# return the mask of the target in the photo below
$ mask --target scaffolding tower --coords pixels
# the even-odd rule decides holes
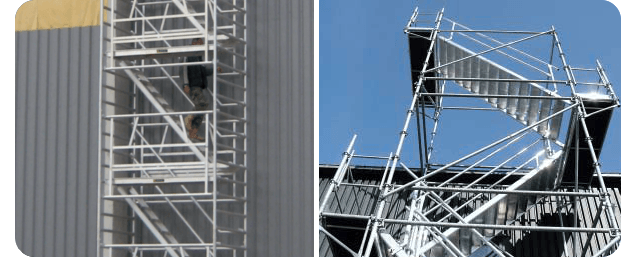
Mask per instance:
[[[443,9],[435,13],[420,13],[416,7],[404,30],[408,38],[412,86],[412,96],[396,149],[387,156],[356,154],[355,147],[356,136],[351,140],[333,177],[321,198],[319,210],[320,230],[343,255],[367,256],[514,256],[495,239],[512,231],[544,231],[562,234],[564,250],[563,256],[606,256],[618,247],[621,236],[619,221],[603,179],[599,157],[614,109],[620,107],[620,102],[600,62],[596,61],[595,68],[580,68],[569,65],[555,27],[545,31],[529,31],[473,29],[445,17]],[[460,158],[445,164],[432,163],[440,116],[445,110],[502,112],[506,123],[510,119],[520,124],[518,130],[506,132],[503,137]],[[560,226],[516,225],[518,219],[538,202],[552,202],[560,222]],[[381,162],[384,172],[372,176],[379,176],[379,184],[363,183],[351,176],[350,167],[362,159]],[[411,170],[402,160],[401,155],[414,116],[421,168]],[[578,202],[594,198],[599,204],[593,219],[578,223]],[[352,194],[375,199],[375,206],[361,206],[357,204],[360,199],[340,199],[339,188],[361,192]],[[461,106],[446,106],[444,102],[454,98],[469,104]],[[471,181],[459,182],[461,176],[475,172],[479,177]],[[397,180],[398,175],[409,176],[409,181]],[[602,242],[592,248],[592,239]],[[546,58],[537,57],[541,48]],[[432,123],[431,132],[427,132],[427,123]],[[591,75],[575,76],[578,72]],[[456,94],[452,87],[463,92]],[[523,175],[514,180],[514,174]],[[442,181],[445,173],[450,175]]]
[[[100,96],[100,151],[97,256],[126,256],[137,257],[160,256],[183,257],[208,256],[247,256],[247,205],[246,134],[247,130],[246,87],[247,83],[246,2],[241,0],[101,0]],[[183,89],[188,79],[187,68],[202,64],[211,74],[203,94],[210,106],[204,111],[195,111],[192,99]],[[203,121],[197,134],[205,140],[191,139],[184,119],[189,115],[202,115]],[[203,44],[192,44],[194,39],[203,39]]]

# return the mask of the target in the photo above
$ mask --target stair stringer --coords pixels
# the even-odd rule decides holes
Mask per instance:
[[[147,99],[158,112],[164,114],[168,113],[173,111],[168,106],[165,99],[161,95],[152,93],[153,90],[157,91],[149,81],[144,81],[130,69],[124,69],[125,73],[129,76],[139,90],[145,95]],[[185,132],[182,127],[178,125],[176,121],[170,116],[163,116],[163,118],[177,133],[176,133],[185,143],[190,144],[192,143]],[[197,147],[193,145],[188,145],[189,149],[193,151],[195,156],[202,162],[208,162],[208,160],[201,152]],[[122,68],[127,66],[126,62],[122,61],[118,63]]]
[[[168,231],[166,227],[158,217],[153,210],[151,210],[144,200],[140,199],[134,200],[130,198],[125,198],[125,200],[135,213],[136,213],[158,241],[162,244],[175,244],[179,243],[172,234]],[[173,257],[187,257],[189,256],[185,251],[183,256],[170,247],[165,248],[169,254]],[[117,191],[122,195],[130,195],[121,187],[116,187]],[[137,192],[131,187],[131,195],[137,195]]]

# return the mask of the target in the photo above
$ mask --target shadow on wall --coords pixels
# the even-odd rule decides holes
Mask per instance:
[[[496,237],[494,240],[502,246],[510,253],[516,256],[538,256],[559,257],[563,255],[564,251],[564,246],[571,238],[570,233],[565,233],[565,240],[560,232],[538,231],[515,231],[508,236]],[[562,215],[562,224],[560,221],[560,216],[556,214],[544,214],[540,219],[534,220],[521,217],[519,221],[520,225],[550,226],[559,227],[563,225],[566,227],[573,227],[574,217],[573,213]],[[578,226],[581,226],[581,221],[578,219]],[[510,243],[516,240],[515,245]]]

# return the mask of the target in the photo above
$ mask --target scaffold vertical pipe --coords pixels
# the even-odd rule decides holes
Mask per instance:
[[[444,7],[438,14],[434,31],[432,34],[432,39],[425,59],[420,77],[421,78],[415,88],[412,101],[408,109],[403,128],[400,135],[398,146],[394,155],[391,167],[389,173],[386,184],[391,184],[393,177],[400,155],[404,141],[407,135],[407,130],[418,98],[420,94],[420,90],[423,84],[424,72],[428,65],[429,59],[433,51],[438,32],[444,11]],[[375,238],[378,234],[377,229],[380,225],[377,220],[373,223],[372,231],[375,232],[371,234],[369,240],[365,253],[365,257],[369,257]],[[376,215],[376,219],[380,219],[383,210],[385,205],[385,201],[380,201]],[[391,189],[385,185],[383,196],[388,194]]]
[[[444,7],[439,13],[437,17],[436,25],[434,31],[432,35],[433,40],[431,42],[423,66],[420,77],[421,78],[415,88],[412,100],[407,112],[404,125],[401,131],[400,136],[399,142],[394,155],[391,167],[390,173],[390,177],[393,177],[403,145],[405,139],[407,135],[407,130],[417,101],[420,94],[420,90],[422,86],[425,71],[428,65],[428,61],[433,51],[439,28],[442,17],[444,11]],[[388,192],[385,192],[384,196],[386,196]]]
[[[346,150],[343,154],[343,157],[338,168],[330,186],[328,190],[327,190],[319,208],[319,213],[322,214],[330,196],[334,190],[337,184],[341,183],[342,179],[343,179],[344,173],[342,172],[347,164],[347,160],[351,158],[350,154],[353,148],[357,135],[354,135],[351,140]]]
[[[424,170],[425,164],[423,159],[422,142],[423,140],[420,122],[421,118],[420,120],[421,115],[424,115],[424,110],[423,108],[421,113],[420,108],[420,106],[424,106],[424,104],[419,104],[419,105],[416,109],[416,122],[418,141],[418,148],[420,164],[420,170]],[[425,148],[426,146],[426,136],[425,138]],[[425,119],[424,116],[423,119]]]
[[[104,80],[102,68],[104,67],[104,17],[104,0],[100,0],[99,29],[99,60],[100,70],[98,76],[98,115],[98,140],[97,144],[98,148],[97,176],[98,180],[97,187],[98,194],[97,197],[97,220],[96,229],[97,233],[96,238],[96,256],[102,256],[101,252],[104,251],[102,247],[104,243],[103,238],[103,234],[99,232],[102,230],[103,222],[103,203],[102,193],[103,188],[102,184],[103,178],[102,155],[102,146],[103,120],[101,116],[102,112],[103,84],[103,79]]]
[[[579,127],[575,125],[575,138],[574,136],[575,144],[575,155],[574,182],[574,191],[577,192],[579,191],[578,183],[579,173],[579,137]],[[573,222],[574,227],[578,228],[578,197],[574,197],[573,207],[574,211],[574,218]],[[578,255],[577,251],[578,247],[578,238],[579,234],[578,232],[574,232],[572,237],[573,241],[574,256],[577,257]],[[578,119],[575,116],[574,119]],[[575,107],[578,108],[580,107]]]
[[[247,148],[247,136],[246,138],[247,130],[247,124],[245,121],[243,124],[243,130],[242,132],[246,135],[243,138],[243,147]],[[246,43],[249,39],[246,27],[242,31]],[[246,89],[242,91],[243,97],[243,101],[246,103],[247,99],[247,90]],[[242,58],[243,66],[246,71],[248,67],[247,62],[247,58]],[[245,103],[242,108],[244,117],[247,118],[247,107]],[[247,167],[247,158],[246,154],[243,154],[243,166]],[[247,179],[247,169],[245,168],[243,171],[243,179],[246,183]],[[247,44],[243,44],[243,55],[247,56]],[[243,204],[244,213],[247,214],[248,213],[247,206],[247,200]],[[247,18],[245,13],[242,17],[243,23],[241,24],[247,25]],[[247,219],[246,215],[243,219],[243,226],[246,230],[247,226]],[[243,85],[246,87],[247,84],[247,75],[243,75]],[[244,240],[244,245],[248,245],[247,234],[243,234]],[[247,187],[248,186],[244,185],[244,196],[247,197]],[[248,5],[246,1],[244,1],[245,12],[248,11]],[[247,252],[245,249],[243,256],[247,257]],[[234,15],[234,19],[238,16]]]
[[[596,60],[598,72],[601,77],[603,82],[610,93],[610,97],[612,97],[615,101],[619,108],[620,104],[620,101],[615,92],[608,78],[608,77],[604,71],[604,69],[601,64],[599,60]]]
[[[217,137],[218,129],[218,91],[217,82],[218,72],[217,68],[218,58],[218,50],[217,33],[219,25],[217,19],[217,11],[214,9],[213,16],[213,25],[214,39],[213,39],[215,50],[213,53],[213,60],[211,60],[213,68],[213,84],[212,107],[213,125],[212,127],[214,136],[212,137],[213,143],[213,155],[212,159],[214,164],[213,171],[214,178],[217,178],[218,174],[217,162],[218,154],[218,135]],[[213,188],[212,192],[213,196],[213,208],[212,213],[213,225],[212,230],[213,253],[217,256],[217,231],[218,227],[217,214],[217,205],[218,207],[217,198],[218,200],[217,194],[218,188],[217,179],[213,179]],[[208,18],[208,2],[205,1],[205,14]],[[207,29],[205,29],[205,33],[208,39],[208,27],[209,22],[206,22]],[[217,0],[213,0],[214,7],[217,7]],[[206,51],[208,57],[208,47]]]
[[[588,146],[594,165],[596,171],[599,184],[601,189],[605,192],[607,192],[606,186],[602,177],[599,161],[595,153],[593,145],[591,141],[590,135],[586,125],[585,119],[584,117],[586,114],[583,109],[577,108],[578,114],[578,118],[583,128]],[[561,46],[560,41],[557,34],[554,29],[553,35],[555,39],[557,45],[567,78],[568,78],[571,90],[574,97],[576,96],[576,91],[575,89],[576,83],[569,69],[564,52],[562,50]],[[605,197],[607,212],[608,217],[612,224],[615,230],[618,231],[619,229],[614,211],[613,211],[609,197]],[[578,96],[576,101],[580,102],[582,101]]]
[[[207,0],[204,0],[204,18],[205,22],[204,26],[205,36],[204,40],[205,48],[204,54],[205,56],[204,61],[207,62],[211,61],[209,58],[209,32],[208,34],[209,28],[209,24],[208,20],[209,16],[209,6],[210,6]],[[215,28],[217,26],[215,13],[217,13],[218,12],[214,12],[213,21],[214,30],[214,34],[215,36],[216,35]],[[214,56],[213,58],[214,62],[216,60],[215,55],[216,51],[218,50],[214,51]],[[214,46],[216,46],[216,38],[214,35],[214,42]],[[217,0],[214,0],[214,4],[215,2]]]

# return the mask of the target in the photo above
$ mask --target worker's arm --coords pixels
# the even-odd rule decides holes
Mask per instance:
[[[207,76],[209,76],[213,75],[213,69],[212,67],[210,68],[206,68],[206,72]],[[222,72],[222,70],[220,66],[218,66],[217,69],[218,72]]]

